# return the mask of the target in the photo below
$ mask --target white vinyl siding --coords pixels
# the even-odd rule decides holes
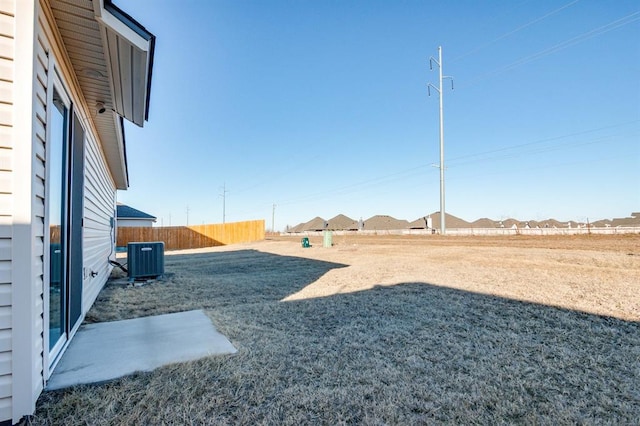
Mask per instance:
[[[87,312],[107,280],[112,268],[107,261],[114,254],[113,231],[111,224],[115,214],[115,206],[116,190],[115,185],[107,168],[106,161],[102,152],[94,138],[88,135],[85,146],[85,163],[84,238],[83,242],[85,277],[83,292],[83,314]],[[91,277],[91,272],[97,273],[96,277]]]
[[[12,419],[12,411],[12,300],[12,232],[11,228],[13,202],[12,198],[13,176],[12,130],[13,124],[12,116],[13,102],[13,60],[15,31],[14,6],[13,2],[0,2],[0,421]]]
[[[118,219],[117,222],[117,226],[120,227],[152,227],[154,222],[153,219]]]
[[[34,389],[38,396],[42,390],[44,382],[43,378],[44,354],[45,349],[43,336],[44,331],[45,244],[45,233],[50,232],[45,226],[46,142],[47,110],[49,78],[49,46],[46,39],[40,18],[36,33],[35,54],[34,113],[33,158],[34,169],[33,184],[33,232],[35,240],[34,278],[36,314],[34,319],[35,323],[35,329],[39,332],[34,338],[34,349],[36,353],[36,359],[34,367],[38,373],[35,378]]]

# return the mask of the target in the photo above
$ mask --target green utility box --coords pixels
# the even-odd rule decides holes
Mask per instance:
[[[323,236],[323,247],[328,248],[332,247],[332,232],[330,231],[324,231]]]
[[[302,249],[303,248],[307,248],[311,247],[309,242],[309,238],[307,237],[303,237],[301,240]]]

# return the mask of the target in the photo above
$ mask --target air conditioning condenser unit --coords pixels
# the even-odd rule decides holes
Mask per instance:
[[[164,242],[136,242],[132,243],[128,243],[127,250],[127,262],[128,276],[130,281],[146,278],[156,278],[164,275]]]

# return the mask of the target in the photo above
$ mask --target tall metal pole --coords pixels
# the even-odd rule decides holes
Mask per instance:
[[[438,48],[439,62],[439,98],[440,144],[440,228],[443,235],[446,233],[445,216],[445,179],[444,175],[445,171],[444,166],[444,145],[443,122],[443,88],[442,90],[443,76],[442,49],[440,45]]]
[[[276,205],[277,204],[273,203],[272,210],[272,227],[271,231],[274,232],[275,232],[275,211]]]
[[[230,191],[226,191],[226,182],[224,182],[222,188],[218,188],[222,191],[219,195],[222,199],[222,208],[223,212],[222,223],[224,224],[226,220],[226,193]]]
[[[443,79],[452,79],[452,77],[443,75],[442,50],[441,45],[438,48],[438,58],[436,61],[432,56],[430,59],[430,66],[432,70],[432,63],[436,62],[439,68],[439,86],[437,87],[429,83],[427,87],[428,89],[433,88],[439,93],[439,122],[440,144],[440,226],[441,234],[446,234],[446,227],[445,196],[445,179],[444,175],[445,171],[444,160],[444,136],[443,113]],[[453,80],[452,82],[452,90],[453,88]]]
[[[223,219],[222,223],[224,224],[226,220],[226,183],[227,182],[223,183],[222,197],[223,205]]]

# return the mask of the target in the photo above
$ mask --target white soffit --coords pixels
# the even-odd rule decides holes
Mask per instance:
[[[94,4],[91,0],[50,0],[49,4],[54,20],[50,22],[57,27],[62,39],[63,47],[67,54],[71,65],[70,71],[74,73],[81,90],[80,95],[85,99],[88,110],[84,112],[92,119],[110,172],[117,189],[127,189],[128,182],[124,136],[120,116],[114,112],[98,113],[96,107],[98,103],[104,104],[107,111],[116,110],[113,106],[110,73],[102,41],[101,26],[95,17]],[[45,4],[45,14],[47,9]]]
[[[94,13],[101,28],[102,42],[107,62],[113,98],[113,108],[119,115],[141,127],[148,116],[149,95],[155,37],[132,18],[112,4],[111,0],[94,0]]]

